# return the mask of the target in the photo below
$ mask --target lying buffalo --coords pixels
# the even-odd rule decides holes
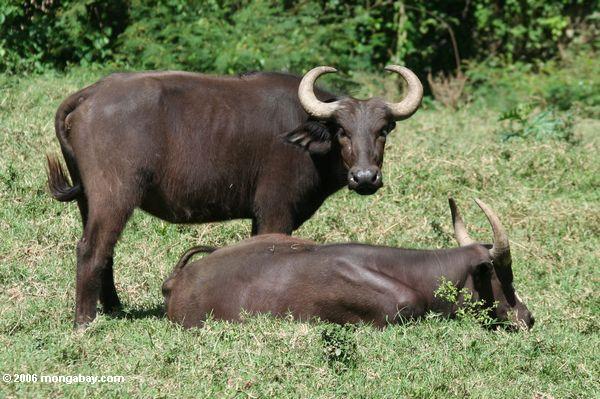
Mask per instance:
[[[452,316],[457,310],[456,306],[436,297],[434,293],[444,277],[460,289],[467,289],[472,295],[472,300],[483,301],[491,316],[499,322],[509,321],[530,328],[535,320],[514,291],[509,241],[496,215],[483,202],[476,200],[490,222],[494,233],[494,245],[477,244],[469,237],[454,202],[450,199],[455,235],[461,247],[441,250],[413,250],[357,244],[318,245],[313,242],[283,235],[273,234],[250,238],[236,245],[216,250],[205,247],[193,247],[181,259],[163,286],[167,314],[170,319],[187,327],[200,326],[209,314],[218,319],[238,321],[242,310],[252,313],[269,313],[280,316],[290,313],[296,318],[306,320],[314,317],[341,324],[367,322],[383,328],[387,323],[420,316],[429,310]],[[214,252],[199,261],[186,265],[191,256],[199,252]]]
[[[282,73],[256,73],[227,77],[178,72],[125,73],[111,75],[67,98],[59,107],[55,121],[56,132],[72,183],[56,158],[48,157],[48,177],[51,194],[59,201],[77,201],[84,226],[83,235],[77,247],[76,325],[83,326],[95,318],[98,298],[107,312],[121,307],[113,277],[113,248],[136,206],[164,220],[176,223],[192,223],[251,218],[253,234],[278,232],[289,234],[311,216],[328,196],[345,186],[361,194],[371,194],[382,186],[381,168],[386,137],[397,121],[410,117],[420,105],[423,90],[418,78],[405,67],[389,66],[389,70],[402,76],[407,83],[407,95],[400,103],[390,103],[378,98],[364,100],[342,97],[313,88],[315,80],[322,74],[336,71],[330,67],[316,67],[302,78]]]

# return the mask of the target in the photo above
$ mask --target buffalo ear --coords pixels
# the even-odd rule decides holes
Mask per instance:
[[[319,142],[314,141],[309,144],[308,149],[309,153],[316,155],[324,155],[330,152],[331,148],[331,142],[332,141],[328,140],[327,141]]]
[[[285,134],[285,140],[288,142],[301,147],[305,149],[312,154],[317,155],[323,155],[327,153],[331,150],[331,134],[328,128],[320,123],[315,121],[308,121],[292,131]]]

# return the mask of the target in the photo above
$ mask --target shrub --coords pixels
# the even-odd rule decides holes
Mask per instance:
[[[0,71],[16,72],[27,70],[39,71],[47,65],[62,68],[69,63],[86,63],[107,61],[112,58],[116,39],[127,23],[128,0],[107,1],[99,0],[29,0],[25,1],[9,0],[0,4]]]
[[[518,1],[484,0],[453,1],[433,0],[425,2],[417,0],[407,0],[394,3],[398,9],[398,17],[396,21],[398,33],[394,56],[396,60],[403,60],[409,65],[415,66],[417,70],[449,71],[455,68],[455,56],[447,26],[452,28],[458,44],[458,51],[464,59],[482,61],[491,58],[502,59],[504,64],[519,61],[531,62],[551,58],[559,54],[564,47],[579,36],[592,36],[596,29],[598,18],[593,12],[596,5],[596,0],[522,0]]]
[[[569,111],[577,115],[593,118],[600,114],[600,64],[595,60],[599,57],[592,51],[583,51],[573,52],[569,51],[568,60],[559,61],[553,60],[539,64],[535,67],[530,64],[519,62],[509,65],[502,65],[491,61],[479,64],[469,63],[467,73],[469,84],[465,87],[466,95],[470,100],[486,107],[492,108],[502,112],[515,108],[518,103],[530,103],[541,109],[553,108],[557,111]],[[531,73],[536,69],[536,73]]]
[[[300,71],[316,64],[333,64],[345,70],[378,70],[388,62],[403,63],[418,71],[450,71],[456,68],[455,54],[459,52],[466,59],[481,61],[492,56],[509,61],[521,60],[529,62],[564,53],[564,46],[577,38],[593,47],[598,18],[597,13],[593,14],[594,0],[533,0],[511,1],[487,0],[444,1],[390,0],[206,0],[6,0],[0,4],[0,71],[38,70],[48,66],[62,68],[71,63],[106,62],[116,60],[136,68],[182,68],[215,72],[236,72],[252,69],[278,69]],[[452,29],[456,37],[457,51],[452,48],[449,33]]]
[[[539,141],[554,140],[565,141],[572,144],[576,143],[573,126],[574,122],[573,114],[569,113],[561,115],[552,107],[541,110],[537,110],[534,104],[520,104],[500,115],[499,121],[505,122],[504,126],[499,131],[502,141],[512,140],[517,138],[522,139],[531,139]]]
[[[566,84],[563,82],[553,82],[547,87],[543,96],[546,103],[556,108],[561,111],[566,111],[571,109],[574,105],[578,103],[587,108],[591,108],[600,106],[600,85],[596,82],[591,82],[584,80],[580,80],[571,84]]]
[[[460,320],[467,320],[476,322],[486,326],[495,324],[495,322],[491,316],[489,310],[485,308],[483,300],[474,301],[472,293],[468,289],[464,288],[459,290],[452,282],[443,277],[441,277],[439,286],[434,293],[435,297],[443,300],[451,304],[457,305],[456,318]]]
[[[225,2],[209,1],[200,4],[184,1],[155,1],[151,2],[135,0],[131,10],[132,23],[121,36],[118,56],[121,60],[147,68],[180,68],[221,73],[233,73],[251,70],[278,70],[301,71],[319,64],[330,64],[346,70],[353,69],[360,70],[369,69],[380,53],[376,48],[385,47],[385,38],[380,32],[368,31],[375,22],[377,12],[369,12],[359,7],[345,7],[335,2],[300,2],[290,7],[285,7],[285,2],[259,1]]]

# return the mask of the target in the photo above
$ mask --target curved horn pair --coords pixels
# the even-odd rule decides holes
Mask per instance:
[[[325,119],[330,118],[339,107],[339,101],[328,103],[320,101],[314,93],[314,83],[319,76],[327,73],[338,72],[335,68],[327,66],[319,66],[311,70],[305,74],[299,86],[298,92],[298,96],[301,103],[306,112],[319,119]],[[423,88],[421,83],[417,76],[406,67],[395,65],[389,65],[385,69],[392,72],[398,73],[407,83],[407,95],[400,103],[385,103],[396,120],[404,119],[410,117],[418,108],[421,102],[423,95]]]
[[[492,227],[493,233],[493,246],[489,251],[491,259],[501,264],[509,264],[511,259],[509,241],[508,237],[497,215],[492,211],[490,207],[479,199],[475,199],[475,201],[482,211],[483,211]],[[451,211],[455,237],[459,245],[462,246],[473,244],[475,242],[469,235],[454,200],[449,197],[449,203]]]

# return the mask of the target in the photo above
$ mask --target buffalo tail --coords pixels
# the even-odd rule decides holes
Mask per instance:
[[[191,257],[198,253],[211,253],[217,250],[219,248],[207,246],[196,246],[191,248],[183,254],[176,265],[174,270],[179,270],[183,268],[189,261]]]
[[[53,198],[62,202],[66,202],[75,200],[83,194],[83,189],[80,183],[71,185],[66,172],[58,159],[54,156],[47,155],[47,168],[48,188]]]

